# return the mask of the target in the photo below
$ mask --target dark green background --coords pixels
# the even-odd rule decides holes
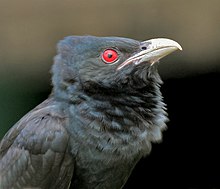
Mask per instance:
[[[173,0],[90,0],[18,0],[0,0],[0,139],[7,130],[27,112],[37,105],[49,95],[51,89],[49,72],[56,52],[56,43],[64,37],[70,35],[123,36],[143,40],[159,37],[165,37],[173,39],[179,42],[183,48],[183,52],[177,52],[163,59],[159,69],[161,75],[165,83],[162,88],[165,100],[168,105],[168,112],[170,116],[169,128],[164,134],[164,141],[161,145],[154,144],[151,156],[140,162],[125,188],[148,188],[166,188],[214,188],[219,187],[219,157],[218,153],[220,143],[218,139],[219,115],[219,109],[220,57],[220,0],[187,0],[183,1]],[[174,180],[179,183],[176,187]]]

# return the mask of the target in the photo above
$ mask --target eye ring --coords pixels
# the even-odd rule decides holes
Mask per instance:
[[[103,63],[110,64],[114,63],[118,60],[119,56],[118,52],[114,49],[105,49],[102,54],[102,60],[105,62]]]

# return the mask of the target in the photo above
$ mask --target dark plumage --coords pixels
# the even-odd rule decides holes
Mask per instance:
[[[159,89],[161,81],[157,71],[157,61],[161,58],[174,51],[181,48],[178,43],[167,39],[157,39],[141,42],[131,39],[115,37],[71,36],[59,42],[57,55],[52,68],[52,78],[53,90],[49,98],[28,113],[7,132],[0,144],[0,189],[19,188],[30,188],[35,187],[44,189],[89,188],[113,189],[122,188],[137,162],[144,156],[150,153],[151,147],[151,142],[157,142],[161,140],[161,132],[166,126],[167,116],[161,94]]]

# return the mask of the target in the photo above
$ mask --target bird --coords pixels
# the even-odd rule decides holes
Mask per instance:
[[[6,133],[0,143],[0,189],[15,189],[26,188],[49,189],[122,189],[138,161],[150,154],[153,143],[162,141],[162,133],[167,127],[168,115],[160,88],[162,80],[158,72],[158,67],[160,59],[177,50],[182,50],[180,44],[173,40],[166,38],[157,38],[141,41],[124,37],[101,37],[87,35],[83,36],[68,36],[58,42],[57,50],[51,70],[51,93],[48,98],[25,115]]]

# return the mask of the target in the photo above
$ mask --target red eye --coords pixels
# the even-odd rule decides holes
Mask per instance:
[[[118,54],[115,50],[111,49],[108,49],[104,51],[102,55],[102,58],[104,62],[108,64],[113,63],[118,59]]]

